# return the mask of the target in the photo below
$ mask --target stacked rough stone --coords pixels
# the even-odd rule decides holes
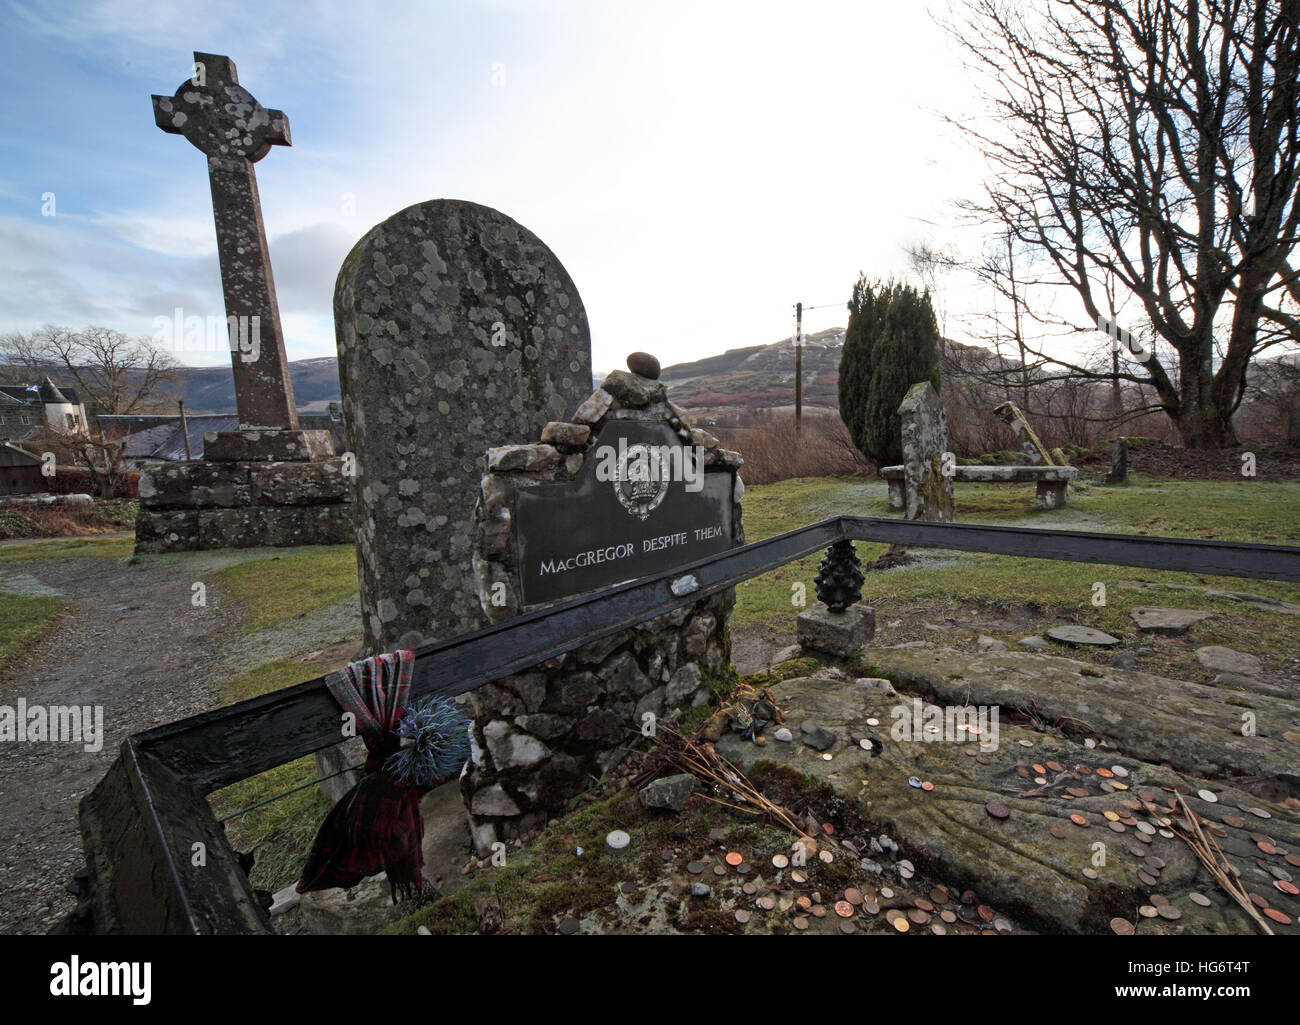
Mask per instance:
[[[471,759],[460,778],[477,852],[485,855],[496,840],[507,840],[532,830],[588,787],[590,778],[613,769],[626,756],[647,711],[660,718],[683,706],[707,703],[712,695],[703,678],[730,670],[728,619],[735,602],[733,589],[689,604],[518,675],[475,690],[467,696],[474,717]],[[683,444],[704,448],[706,473],[728,473],[732,479],[734,543],[742,545],[740,455],[721,448],[712,434],[691,426],[683,412],[669,401],[661,381],[615,370],[566,422],[548,422],[538,443],[489,449],[475,517],[475,571],[483,613],[496,623],[521,612],[512,517],[513,491],[540,483],[574,479],[605,421],[622,419],[664,421],[674,429]]]
[[[327,431],[250,429],[206,434],[204,460],[151,463],[141,469],[139,483],[140,510],[136,522],[136,552],[157,552],[203,549],[348,543],[352,537],[351,490],[344,473],[344,458],[336,457]]]
[[[929,381],[912,385],[899,408],[904,471],[906,512],[908,519],[947,522],[954,521],[952,477],[944,473],[943,458],[949,450],[946,414],[938,393]]]

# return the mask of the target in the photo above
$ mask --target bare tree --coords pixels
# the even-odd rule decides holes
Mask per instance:
[[[972,137],[994,169],[986,184],[986,198],[970,207],[1040,259],[1040,280],[1073,288],[1090,320],[1116,311],[1105,293],[1114,287],[1113,302],[1135,299],[1165,351],[1148,360],[1088,366],[1029,347],[1030,353],[1075,378],[1148,386],[1188,447],[1217,447],[1237,442],[1231,419],[1243,399],[1252,358],[1264,350],[1300,339],[1300,277],[1292,268],[1300,216],[1296,192],[1300,177],[1300,0],[1036,0],[1012,4],[999,0],[970,0],[965,15],[947,25],[971,68],[980,75],[996,121],[952,123]]]
[[[30,333],[10,332],[0,338],[0,358],[12,365],[21,366],[28,375],[43,375],[58,367],[70,375],[77,385],[80,398],[98,414],[127,414],[153,410],[167,403],[167,389],[173,382],[176,363],[169,354],[157,348],[145,337],[132,337],[108,328],[91,326],[79,331],[53,325],[46,325]]]

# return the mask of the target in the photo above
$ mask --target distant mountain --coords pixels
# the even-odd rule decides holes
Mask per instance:
[[[181,368],[177,373],[175,390],[178,398],[184,398],[187,411],[198,413],[232,413],[236,411],[233,377],[230,366]],[[290,362],[289,368],[297,409],[306,412],[326,412],[329,402],[340,400],[337,359],[332,356]]]
[[[716,413],[723,417],[735,412],[765,408],[794,408],[795,354],[792,339],[786,338],[773,343],[728,350],[722,354],[664,368],[661,377],[669,385],[672,401],[683,407]],[[835,412],[838,408],[838,370],[845,328],[833,328],[805,336],[802,355],[803,407],[808,412]]]

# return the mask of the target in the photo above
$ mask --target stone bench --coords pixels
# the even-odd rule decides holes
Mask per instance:
[[[1067,502],[1067,485],[1077,479],[1078,469],[1074,467],[1019,465],[1009,466],[957,465],[953,477],[954,482],[1010,483],[1035,483],[1037,487],[1036,496],[1036,510],[1047,510],[1063,507]],[[889,508],[892,512],[906,509],[904,489],[904,466],[896,465],[881,468],[879,476],[888,483]]]

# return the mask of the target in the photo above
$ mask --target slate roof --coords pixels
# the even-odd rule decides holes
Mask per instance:
[[[123,452],[124,458],[135,460],[162,460],[177,461],[186,459],[185,442],[179,416],[106,416],[97,417],[102,432],[118,424],[129,432]],[[201,459],[204,453],[204,433],[210,431],[227,431],[239,429],[238,417],[233,415],[200,415],[187,415],[186,423],[190,449],[190,458]]]

